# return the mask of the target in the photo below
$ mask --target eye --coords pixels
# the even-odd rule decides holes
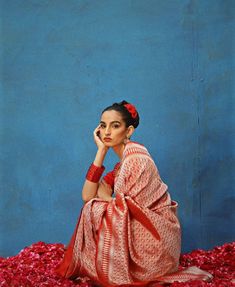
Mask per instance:
[[[100,128],[103,128],[101,129],[105,128],[105,125],[104,124],[100,124]]]
[[[113,127],[115,128],[119,128],[119,125],[118,124],[114,124]]]

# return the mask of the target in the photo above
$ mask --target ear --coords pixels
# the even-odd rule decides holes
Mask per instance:
[[[128,127],[127,136],[129,139],[131,137],[134,132],[135,129],[133,125],[132,125]]]

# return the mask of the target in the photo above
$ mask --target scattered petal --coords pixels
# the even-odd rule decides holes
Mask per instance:
[[[92,285],[89,281],[85,282],[78,282],[60,277],[54,272],[55,267],[60,263],[63,257],[65,249],[64,245],[59,243],[49,244],[42,242],[38,242],[21,250],[18,255],[6,258],[0,257],[0,287],[32,287],[36,286],[45,287],[52,287],[56,286],[61,287],[92,287]],[[192,266],[196,266],[210,273],[214,276],[213,280],[209,282],[194,281],[181,283],[177,282],[168,285],[172,287],[218,287],[216,286],[226,287],[235,286],[235,242],[234,242],[215,247],[213,250],[207,251],[199,249],[186,254],[182,254],[180,258],[180,268]],[[160,284],[155,286],[161,286]]]

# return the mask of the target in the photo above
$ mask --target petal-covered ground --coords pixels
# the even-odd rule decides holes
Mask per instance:
[[[39,242],[25,248],[16,256],[5,258],[0,258],[0,287],[52,287],[56,286],[71,287],[79,286],[86,287],[92,287],[92,285],[88,283],[77,283],[70,280],[58,277],[55,273],[54,269],[62,259],[64,252],[64,245],[56,243],[57,244],[48,244],[43,242]],[[195,250],[190,253],[181,255],[180,264],[182,267],[197,266],[209,272],[214,276],[213,281],[209,282],[205,282],[193,281],[185,283],[180,283],[176,282],[170,285],[172,287],[184,286],[211,287],[235,286],[235,242],[231,243],[228,243],[209,251],[199,250]]]

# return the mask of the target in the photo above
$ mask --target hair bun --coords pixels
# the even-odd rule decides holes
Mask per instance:
[[[128,102],[124,100],[118,103],[113,103],[112,106],[110,106],[105,109],[104,109],[102,113],[109,110],[114,110],[122,114],[123,119],[125,122],[127,127],[133,124],[134,128],[137,128],[139,124],[139,115],[137,111],[135,106]]]

